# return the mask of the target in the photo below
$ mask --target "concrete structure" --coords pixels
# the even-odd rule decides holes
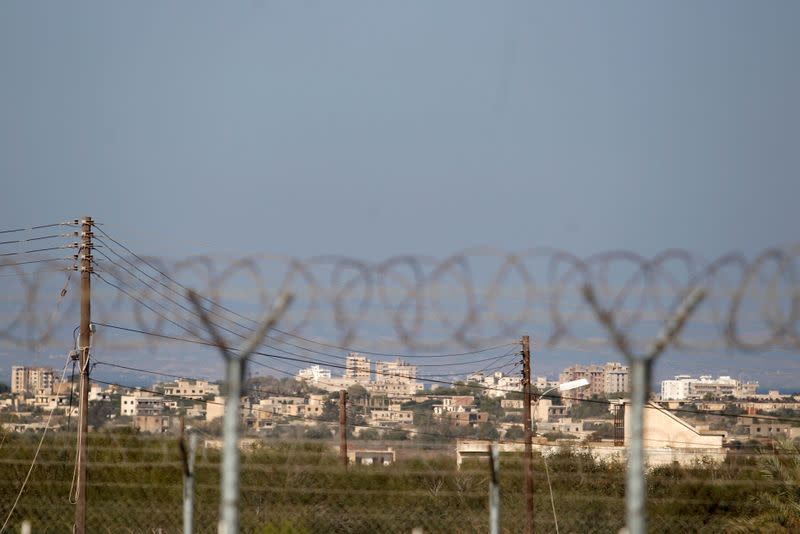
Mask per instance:
[[[324,380],[329,380],[332,378],[330,370],[317,365],[312,366],[301,370],[296,374],[295,379],[299,381],[304,380],[315,384]]]
[[[38,367],[12,366],[11,379],[11,393],[24,393],[35,394],[37,390],[51,388],[56,382],[55,370],[51,367]]]
[[[164,398],[161,396],[139,390],[135,390],[132,395],[122,395],[120,403],[120,415],[132,417],[146,415],[161,415],[165,409]]]
[[[595,395],[600,396],[604,394],[605,382],[605,371],[603,366],[594,364],[586,366],[578,364],[567,368],[559,375],[559,384],[581,379],[585,379],[589,381],[589,386],[569,392],[569,397],[579,399],[590,398]]]
[[[602,365],[594,364],[586,366],[578,364],[565,369],[559,376],[559,384],[581,379],[589,380],[589,386],[571,392],[568,396],[572,398],[582,399],[627,392],[629,388],[629,367],[616,362],[608,362]]]
[[[762,422],[752,423],[748,425],[749,434],[751,438],[757,438],[761,437],[768,438],[774,438],[778,437],[789,438],[792,434],[792,427],[790,424],[767,420]]]
[[[173,419],[168,415],[138,415],[133,418],[132,424],[133,428],[142,432],[153,433],[166,433],[171,431]]]
[[[710,375],[705,375],[695,379],[689,375],[677,375],[674,379],[661,381],[661,400],[685,400],[702,399],[707,396],[714,398],[728,397],[741,398],[755,397],[758,382],[752,382],[745,383],[727,376],[721,376],[714,380]]]
[[[610,362],[605,364],[604,369],[604,393],[608,395],[612,394],[625,393],[629,391],[629,367],[616,362]]]
[[[213,400],[206,403],[206,421],[212,421],[223,416],[224,414],[224,406],[227,401],[227,397],[216,395]],[[252,416],[252,408],[248,397],[240,397],[240,406],[242,422],[247,426],[252,426],[254,423],[254,419]]]
[[[400,404],[391,404],[387,410],[372,410],[370,414],[369,424],[373,426],[392,426],[396,424],[413,424],[413,418],[414,412],[410,410],[402,410]]]
[[[163,385],[165,395],[171,397],[177,397],[194,400],[201,400],[208,395],[219,395],[219,386],[216,384],[212,384],[205,380],[200,380],[178,379],[177,381],[165,384]]]
[[[357,353],[352,352],[346,357],[344,377],[348,378],[360,383],[363,382],[369,382],[371,379],[371,361]]]
[[[308,398],[291,396],[275,396],[262,399],[253,411],[257,420],[262,419],[274,419],[271,417],[263,417],[259,415],[264,413],[288,417],[319,418],[323,413],[325,403],[328,401],[324,395],[310,395]]]
[[[376,362],[376,382],[389,381],[397,379],[406,380],[416,380],[417,374],[417,367],[409,364],[400,359],[393,361],[380,361]]]
[[[359,465],[389,465],[394,463],[396,458],[395,452],[392,448],[388,448],[385,450],[348,450],[348,457],[349,463]]]
[[[69,407],[69,399],[72,384],[65,382],[57,382],[52,385],[47,387],[37,388],[34,400],[34,405],[42,408],[48,410],[58,407],[63,407],[67,411]],[[74,404],[77,405],[77,390],[75,394]]]
[[[706,449],[722,449],[723,432],[713,432],[703,433],[685,421],[655,403],[649,402],[645,405],[644,416],[644,442],[645,448],[665,448],[677,450]],[[629,443],[630,415],[630,402],[624,401],[624,413],[625,443]]]
[[[475,382],[486,388],[485,392],[488,396],[497,398],[504,397],[511,392],[522,392],[521,374],[506,375],[500,371],[487,375],[481,372],[475,373],[467,377],[467,382]]]
[[[723,432],[702,432],[663,408],[653,403],[648,403],[644,412],[644,438],[646,462],[649,467],[676,464],[688,466],[700,461],[720,462],[724,460],[726,453],[722,446]],[[626,433],[623,446],[615,446],[605,443],[580,443],[576,441],[571,447],[577,452],[589,453],[598,461],[624,462],[630,437],[628,432],[630,413],[630,402],[623,401],[625,408]],[[471,457],[485,458],[487,454],[487,440],[458,440],[457,445],[457,464],[460,466],[464,458]],[[546,455],[559,451],[563,445],[552,445],[534,442],[534,450]],[[500,441],[501,452],[523,452],[524,444],[518,441],[507,443]]]

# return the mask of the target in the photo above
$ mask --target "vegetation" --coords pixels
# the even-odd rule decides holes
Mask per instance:
[[[335,440],[317,439],[301,441],[264,441],[242,454],[242,532],[269,533],[407,533],[419,526],[427,533],[487,532],[487,464],[485,459],[469,459],[457,470],[451,445],[424,450],[415,442],[388,441],[398,452],[398,462],[388,466],[351,466],[346,472],[337,459]],[[800,459],[796,445],[783,442],[776,451],[732,452],[722,465],[703,462],[688,467],[670,466],[653,469],[648,475],[648,507],[652,532],[798,532]],[[175,438],[142,435],[125,428],[119,431],[91,433],[89,455],[89,522],[92,533],[181,533],[182,462]],[[603,463],[565,448],[547,458],[561,532],[600,533],[617,532],[624,522],[624,465]],[[33,532],[71,533],[74,511],[67,498],[73,473],[75,434],[56,433],[48,435],[26,490],[11,521],[9,531],[17,531],[23,517],[33,521]],[[200,446],[196,466],[196,532],[216,533],[219,492],[219,451]],[[0,501],[13,502],[32,459],[39,435],[7,434],[2,447],[3,461],[0,465]],[[502,455],[500,477],[502,489],[504,532],[524,531],[523,467],[519,455],[507,453]],[[550,510],[547,483],[536,484],[535,503],[537,510]],[[551,513],[536,514],[537,532],[555,531]],[[544,461],[537,455],[533,466],[537,477],[544,477]]]

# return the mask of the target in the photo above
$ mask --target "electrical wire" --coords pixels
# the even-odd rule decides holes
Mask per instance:
[[[508,343],[466,352],[431,355],[384,353],[334,345],[317,341],[284,331],[277,328],[272,328],[275,332],[310,343],[330,348],[370,355],[406,358],[442,358],[477,354],[505,347],[515,343]],[[113,238],[101,228],[97,228],[98,231],[129,254],[165,278],[186,291],[190,289],[159,269],[118,241]],[[187,298],[184,294],[176,291],[168,285],[153,277],[118,253],[114,251],[112,247],[98,238],[109,250],[149,278],[182,297]],[[227,312],[239,318],[255,324],[254,320],[238,313],[204,296],[200,295],[201,300],[205,301],[214,307]],[[252,331],[252,327],[248,327],[230,319],[225,319],[242,328]],[[306,350],[311,350],[300,346],[285,342],[289,345]],[[210,313],[219,316],[210,310]]]
[[[35,451],[34,456],[29,468],[14,502],[2,526],[0,526],[0,534],[4,532],[12,516],[23,493],[32,473],[51,422],[53,414],[58,404],[56,401],[50,410],[42,434]],[[71,359],[68,357],[65,363],[60,381],[63,383],[67,368]]]

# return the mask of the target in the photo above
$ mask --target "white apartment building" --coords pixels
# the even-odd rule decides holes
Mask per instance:
[[[164,392],[166,396],[173,397],[177,397],[194,400],[201,400],[207,395],[219,395],[219,385],[210,383],[205,380],[199,380],[180,379],[171,383],[164,384]]]
[[[754,395],[758,386],[758,382],[742,382],[729,376],[721,376],[714,380],[710,375],[705,375],[695,379],[689,375],[677,375],[674,379],[661,381],[661,400],[684,400],[703,399],[707,394],[715,398],[729,396],[736,398],[746,398]]]
[[[51,367],[38,367],[12,366],[11,379],[11,393],[27,393],[34,394],[40,389],[47,389],[52,387],[56,381],[55,370]]]
[[[125,395],[121,396],[120,411],[121,416],[128,416],[161,415],[165,409],[164,398],[161,396],[138,390],[131,395]]]
[[[314,383],[316,383],[322,380],[329,380],[332,378],[331,371],[318,365],[316,365],[300,370],[294,378],[299,381],[304,380]]]
[[[521,374],[507,375],[500,371],[485,375],[481,372],[470,375],[467,379],[468,382],[476,382],[486,388],[486,394],[491,397],[504,397],[510,392],[522,392],[522,387]]]

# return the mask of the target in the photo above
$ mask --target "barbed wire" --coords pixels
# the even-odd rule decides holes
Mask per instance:
[[[280,341],[343,350],[378,339],[388,347],[420,353],[439,351],[455,346],[471,349],[496,341],[508,341],[529,330],[551,347],[610,346],[580,290],[588,284],[603,306],[614,315],[616,324],[633,339],[645,344],[684,296],[698,286],[708,295],[675,345],[683,349],[731,348],[750,351],[799,348],[800,285],[798,281],[798,246],[768,249],[752,258],[734,252],[709,261],[681,249],[668,250],[649,258],[630,251],[613,251],[582,257],[557,249],[534,249],[513,253],[486,248],[465,250],[443,259],[406,255],[375,262],[341,256],[323,256],[306,259],[260,254],[235,259],[195,256],[177,261],[139,255],[97,227],[93,321],[111,322],[122,317],[138,328],[167,336],[177,333],[202,338],[203,332],[185,295],[189,286],[201,293],[214,320],[228,336],[244,337],[267,301],[257,295],[272,297],[288,289],[298,298],[276,334]],[[64,271],[73,269],[71,257],[33,257],[0,257],[0,286],[4,289],[0,307],[0,340],[23,347],[49,345],[58,329],[76,322],[66,310],[55,325],[49,317],[45,293],[64,280],[51,263],[57,261]],[[72,310],[78,295],[73,290],[65,309]],[[42,264],[30,271],[29,260]],[[370,354],[387,354],[363,349]]]

